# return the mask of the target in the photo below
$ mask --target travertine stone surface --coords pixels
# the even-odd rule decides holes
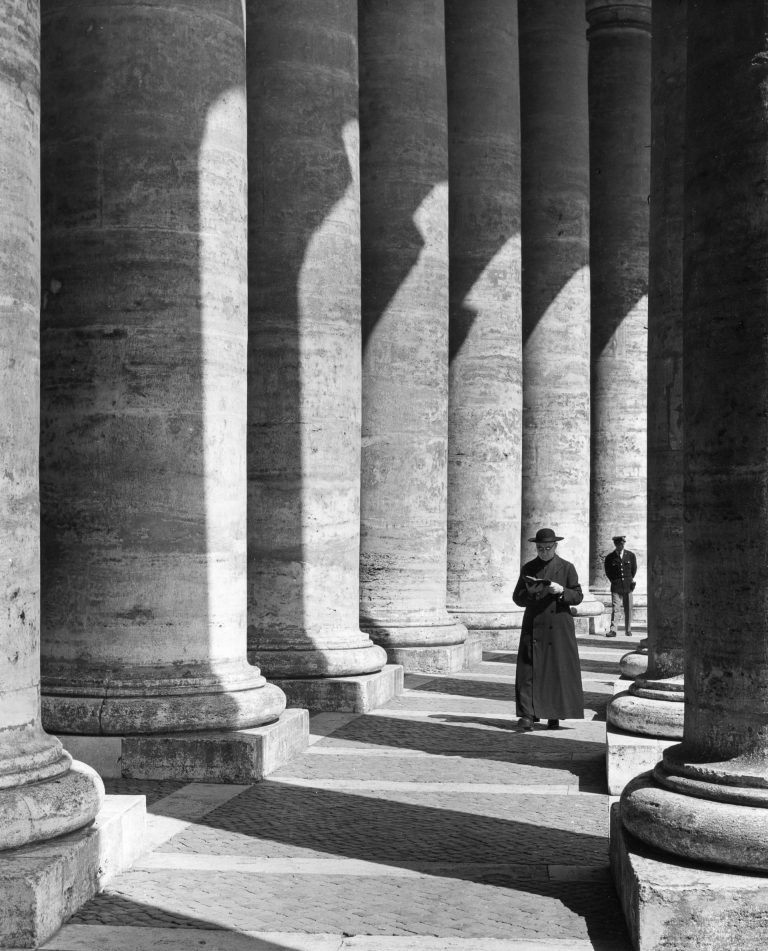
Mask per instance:
[[[37,0],[6,0],[0,18],[0,556],[2,560],[2,613],[0,617],[0,851],[57,836],[89,824],[95,816],[105,793],[100,778],[81,764],[74,764],[57,739],[43,732],[40,716],[40,567],[38,465],[39,433],[39,354],[40,156],[39,149],[40,115],[39,11]]]
[[[146,3],[49,5],[43,15],[43,246],[41,487],[44,573],[42,587],[44,722],[57,733],[114,734],[236,728],[274,721],[285,706],[284,696],[248,664],[246,654],[246,378],[247,290],[245,46],[242,4],[237,0],[204,4],[187,0],[152,0]]]
[[[355,0],[320,0],[295,4],[271,0],[248,4],[249,303],[248,476],[248,655],[271,678],[357,675],[380,670],[386,662],[384,651],[359,630],[361,346],[359,159],[357,53],[357,6]]]
[[[686,4],[659,4],[654,11],[652,46],[652,127],[648,326],[648,630],[647,674],[639,678],[625,697],[613,699],[606,712],[608,723],[646,735],[683,738],[683,694],[682,675],[684,663],[683,612],[684,567],[682,500],[683,468],[682,369],[682,285],[686,27]]]
[[[448,610],[469,629],[503,638],[508,628],[519,627],[523,613],[511,600],[519,569],[522,396],[520,233],[520,147],[517,1],[497,0],[477,6],[461,0],[448,0],[446,7],[446,38],[448,107],[450,295],[448,477]]]
[[[411,655],[396,652],[460,645],[467,631],[446,612],[448,359],[448,185],[444,3],[432,0],[416,5],[404,0],[383,4],[375,0],[364,0],[359,4],[363,327],[363,386],[360,623],[387,650],[390,661],[410,667]],[[445,669],[459,669],[464,660],[462,651],[446,650]]]
[[[587,0],[589,38],[591,341],[592,360],[591,523],[590,582],[595,593],[610,605],[609,584],[604,574],[603,559],[612,548],[612,535],[627,535],[626,546],[638,557],[637,587],[634,594],[634,620],[642,624],[646,614],[647,570],[646,539],[647,345],[648,240],[650,177],[650,28],[651,0],[617,3],[606,0]]]
[[[530,540],[539,528],[549,526],[564,538],[557,552],[575,565],[585,593],[585,609],[590,608],[589,582],[590,396],[589,177],[586,26],[583,7],[564,0],[519,0],[522,156],[522,225],[523,411],[521,557],[523,563],[536,555]]]
[[[620,796],[627,785],[638,776],[653,769],[663,756],[664,750],[677,741],[669,739],[626,731],[609,723],[606,729],[606,781],[609,794],[613,796]],[[656,708],[663,706],[657,702]]]
[[[768,943],[768,881],[763,874],[745,875],[674,860],[642,844],[622,828],[618,803],[611,808],[610,858],[613,875],[634,948],[638,951],[724,951],[731,948],[740,951],[762,951]]]
[[[768,595],[766,521],[768,517],[768,397],[764,384],[768,362],[768,339],[765,334],[765,291],[768,250],[768,207],[754,199],[764,186],[768,141],[768,96],[764,66],[768,53],[761,6],[750,2],[725,30],[714,0],[689,5],[688,22],[685,213],[683,318],[685,629],[685,716],[683,742],[667,750],[652,783],[625,791],[622,801],[623,824],[646,842],[684,857],[747,869],[768,870],[768,620],[761,606]]]
[[[0,857],[0,948],[38,948],[58,931],[62,924],[108,884],[109,880],[132,866],[145,847],[146,801],[144,796],[106,796],[94,823],[87,828],[44,842],[15,850]]]

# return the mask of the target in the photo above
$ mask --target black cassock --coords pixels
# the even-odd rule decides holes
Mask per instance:
[[[582,602],[583,596],[575,567],[557,555],[548,562],[537,557],[524,565],[513,595],[514,603],[525,608],[516,669],[516,704],[518,716],[533,716],[543,719],[582,719],[584,715],[580,664],[575,634],[575,624],[569,608]],[[523,575],[547,579],[560,583],[564,589],[563,595],[557,597],[546,593],[540,598],[528,593]]]

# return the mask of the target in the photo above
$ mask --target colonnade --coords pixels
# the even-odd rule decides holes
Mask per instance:
[[[277,0],[44,5],[40,26],[35,2],[3,0],[9,27],[2,35],[4,115],[3,164],[19,171],[2,199],[21,237],[2,229],[4,280],[16,279],[3,338],[2,386],[10,401],[26,396],[23,427],[4,419],[1,452],[20,470],[2,499],[2,534],[28,602],[4,645],[4,673],[27,698],[2,714],[72,768],[43,730],[86,735],[232,730],[276,722],[299,683],[368,677],[394,661],[409,670],[458,670],[482,642],[503,643],[521,622],[510,593],[535,528],[554,526],[587,586],[591,554],[619,529],[644,551],[642,517],[624,509],[622,493],[644,498],[641,440],[612,416],[627,387],[611,389],[621,368],[596,363],[593,271],[615,267],[601,257],[628,210],[595,187],[595,154],[616,147],[615,129],[589,121],[589,96],[614,96],[605,114],[625,116],[619,100],[633,88],[637,117],[647,94],[648,3],[590,3],[590,39],[584,9],[568,0],[523,0],[468,10],[468,3],[325,0],[287,8]],[[642,363],[640,265],[606,290],[607,354]],[[643,222],[642,162],[632,171],[631,226],[623,254],[634,256]],[[638,80],[614,82],[609,53],[615,42],[628,44]],[[617,461],[622,477],[603,480],[589,516],[596,454]],[[37,640],[28,621],[41,615],[42,721],[37,710]],[[0,733],[0,758],[19,759],[12,729]],[[643,381],[632,377],[632,419],[644,413]],[[38,37],[43,64],[42,113],[37,105]],[[8,770],[10,788],[29,782],[18,765]],[[41,300],[39,410],[37,406],[38,296]],[[36,531],[38,419],[40,534]],[[646,130],[639,117],[633,141],[638,149]],[[42,551],[40,595],[36,586],[37,550]]]

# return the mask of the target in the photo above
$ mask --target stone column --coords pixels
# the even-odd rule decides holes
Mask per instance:
[[[45,723],[52,731],[93,735],[233,729],[276,721],[285,705],[285,696],[246,661],[246,394],[247,288],[245,49],[241,3],[231,0],[205,4],[155,0],[149,3],[50,5],[43,19],[43,358],[41,464],[43,547],[43,670]]]
[[[249,656],[272,678],[312,678],[356,675],[379,671],[386,662],[386,653],[359,629],[361,341],[357,6],[355,0],[302,0],[296,3],[271,0],[248,4],[249,201],[250,325],[249,329],[248,556]],[[289,690],[293,702],[299,684]]]
[[[558,550],[575,565],[586,596],[576,612],[583,616],[599,614],[602,608],[587,592],[589,557],[590,416],[589,177],[586,26],[583,5],[565,0],[519,0],[522,157],[523,416],[521,550],[523,563],[536,555],[530,541],[539,527],[553,527],[564,539]]]
[[[652,44],[652,111],[648,329],[648,636],[647,671],[623,694],[618,696],[608,705],[607,718],[613,725],[634,733],[680,739],[683,734],[683,610],[684,564],[682,498],[683,491],[682,318],[683,189],[685,137],[686,2],[658,4],[654,9]]]
[[[466,629],[446,612],[447,546],[448,282],[448,184],[444,4],[435,0],[421,2],[364,0],[359,4],[363,319],[363,401],[361,528],[361,626],[406,670],[457,670],[463,665]]]
[[[610,609],[610,585],[604,573],[603,558],[613,548],[612,535],[626,535],[626,545],[638,558],[633,622],[644,625],[646,618],[647,317],[650,163],[650,34],[651,0],[632,0],[618,3],[607,0],[587,0],[589,52],[591,291],[592,408],[591,553],[591,587]]]
[[[3,566],[3,614],[0,624],[0,851],[58,836],[89,824],[95,817],[103,801],[104,787],[97,774],[65,753],[59,741],[43,731],[40,715],[40,597],[38,455],[39,444],[40,162],[39,146],[40,122],[39,9],[36,0],[2,0],[0,22],[0,267],[0,538]]]
[[[522,612],[511,600],[520,565],[519,541],[521,474],[522,379],[520,276],[520,147],[517,1],[491,0],[477,7],[462,0],[447,0],[446,27],[449,154],[449,225],[450,271],[448,490],[448,609],[469,631],[468,645],[509,646],[510,631],[520,627]]]
[[[624,826],[642,840],[664,851],[693,860],[768,872],[768,666],[768,575],[764,570],[768,554],[768,388],[768,339],[765,322],[768,245],[768,207],[762,199],[768,155],[768,54],[763,3],[745,2],[723,30],[721,7],[715,0],[688,3],[688,33],[683,314],[685,626],[685,718],[683,742],[670,747],[652,775],[629,785],[620,802]],[[729,947],[761,947],[764,919],[760,919],[757,943],[720,928],[718,944]]]

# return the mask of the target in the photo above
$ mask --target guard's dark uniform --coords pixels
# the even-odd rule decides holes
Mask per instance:
[[[549,561],[536,558],[525,564],[513,594],[513,600],[517,605],[525,608],[516,668],[516,711],[518,717],[549,719],[582,719],[584,715],[580,664],[575,634],[575,625],[569,606],[581,603],[583,596],[575,566],[556,555]],[[545,594],[540,599],[528,592],[523,575],[546,578],[562,585],[564,589],[562,596]]]
[[[625,631],[627,635],[631,634],[633,601],[632,592],[635,586],[634,577],[637,571],[637,563],[635,554],[631,551],[624,549],[621,554],[616,550],[609,553],[604,560],[604,567],[605,573],[610,582],[610,588],[612,596],[612,605],[610,625],[610,630],[616,633],[616,614],[620,607],[624,607]]]

